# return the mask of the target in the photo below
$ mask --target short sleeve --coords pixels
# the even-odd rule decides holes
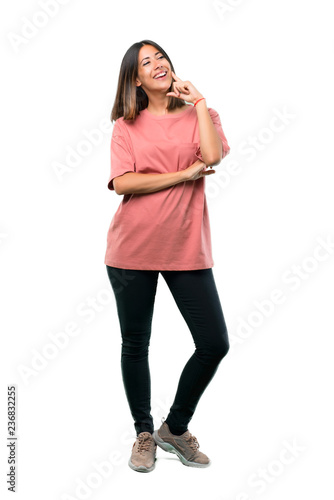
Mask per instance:
[[[229,146],[223,130],[218,112],[216,111],[212,108],[208,108],[209,113],[211,117],[213,123],[221,139],[222,143],[222,159],[224,159],[227,154],[229,154],[230,150],[230,146]],[[203,160],[201,153],[200,147],[198,147],[195,154],[202,162]]]
[[[115,121],[111,140],[110,155],[110,174],[108,182],[108,189],[114,190],[113,181],[114,178],[128,172],[135,172],[135,161],[132,149],[131,141],[128,132],[120,122],[121,118],[120,118]]]

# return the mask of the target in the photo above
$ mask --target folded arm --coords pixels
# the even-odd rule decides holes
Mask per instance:
[[[217,165],[221,162],[223,155],[223,148],[222,141],[213,123],[206,104],[206,100],[204,99],[197,103],[196,107],[199,129],[201,155],[206,165],[212,166]]]

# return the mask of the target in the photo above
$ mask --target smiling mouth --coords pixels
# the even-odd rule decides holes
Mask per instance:
[[[165,72],[164,76],[156,77],[152,77],[157,80],[161,80],[165,78],[166,78],[167,74],[167,72]]]

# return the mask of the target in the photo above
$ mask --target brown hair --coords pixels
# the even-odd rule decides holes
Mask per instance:
[[[136,79],[138,76],[138,55],[142,46],[147,45],[152,45],[163,54],[169,63],[173,72],[175,72],[172,62],[166,52],[156,43],[150,40],[143,40],[133,44],[127,51],[124,56],[121,64],[116,95],[111,114],[111,121],[114,121],[123,116],[125,120],[135,120],[141,110],[147,108],[149,100],[146,93],[141,86],[136,86]],[[183,99],[176,98],[172,96],[168,96],[169,100],[167,108],[169,110],[184,106],[185,102]],[[173,80],[168,92],[174,91],[172,85],[175,80]]]

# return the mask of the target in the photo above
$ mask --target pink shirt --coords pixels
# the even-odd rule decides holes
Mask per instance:
[[[205,191],[205,177],[192,181],[186,181],[152,193],[123,195],[123,198],[111,221],[107,236],[107,247],[105,255],[105,265],[126,269],[149,270],[186,270],[205,269],[213,266],[209,217]],[[188,109],[175,114],[156,116],[144,108],[133,124],[121,118],[117,119],[114,124],[111,142],[111,170],[107,188],[114,190],[112,179],[127,172],[150,173],[167,173],[185,169],[198,159],[203,160],[201,155],[197,111],[190,103]],[[218,113],[213,108],[207,108],[222,142],[222,152],[223,158],[229,153],[230,149],[223,131]]]

